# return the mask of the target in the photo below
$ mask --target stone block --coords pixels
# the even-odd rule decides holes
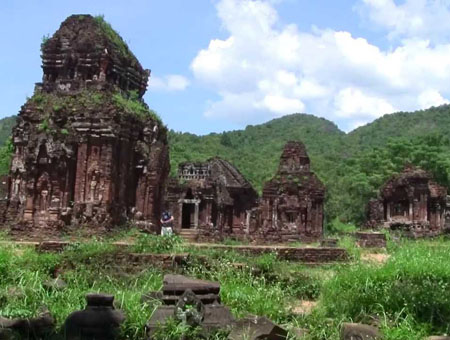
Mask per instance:
[[[341,330],[341,340],[378,340],[382,339],[380,332],[377,328],[369,325],[354,323],[343,323]]]
[[[23,318],[9,319],[0,317],[0,339],[2,339],[1,336],[3,336],[7,339],[14,334],[19,334],[21,339],[38,339],[47,337],[54,332],[55,321],[48,310],[43,310],[37,317],[33,318]]]
[[[115,296],[103,294],[89,294],[86,296],[87,306],[84,310],[71,313],[66,320],[64,326],[64,330],[67,340],[83,340],[87,339],[104,340],[112,340],[117,338],[121,325],[125,319],[125,315],[122,311],[114,309],[113,301]]]
[[[338,239],[322,239],[320,245],[322,247],[331,247],[333,248],[337,247],[338,243]]]
[[[262,339],[269,340],[286,340],[287,338],[288,332],[265,317],[250,316],[243,319],[239,320],[234,324],[233,329],[229,336],[228,340],[243,340],[241,339],[256,340]]]
[[[355,235],[357,240],[357,244],[361,247],[368,248],[385,248],[386,246],[386,236],[384,233],[368,232],[357,232]]]

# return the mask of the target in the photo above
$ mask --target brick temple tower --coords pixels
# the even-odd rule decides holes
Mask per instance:
[[[145,93],[150,72],[144,69],[123,40],[102,17],[93,17],[89,15],[73,15],[66,19],[55,34],[42,44],[42,58],[43,82],[37,84],[34,94],[21,108],[13,134],[14,151],[10,171],[8,200],[3,212],[3,219],[17,230],[39,235],[52,233],[68,225],[87,225],[94,230],[98,228],[108,228],[132,218],[140,220],[150,228],[157,230],[163,189],[169,170],[167,131],[157,116],[147,107],[142,98]]]
[[[272,239],[282,241],[288,241],[317,239],[323,236],[323,208],[325,193],[325,187],[315,174],[310,169],[310,160],[303,143],[296,141],[290,141],[284,146],[277,174],[264,185],[261,201],[261,227],[266,239]]]

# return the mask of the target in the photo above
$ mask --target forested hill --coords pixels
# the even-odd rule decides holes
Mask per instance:
[[[358,144],[362,148],[371,148],[375,146],[384,146],[389,138],[396,138],[400,137],[415,138],[431,134],[448,135],[450,128],[450,105],[443,105],[441,106],[432,108],[411,113],[405,112],[400,112],[393,114],[389,114],[382,117],[367,125],[357,128],[348,134],[347,139],[350,143]]]
[[[7,139],[11,136],[12,127],[13,127],[16,121],[16,116],[10,116],[12,117],[8,117],[1,119],[0,120],[0,145],[3,145]]]
[[[169,137],[172,171],[176,171],[178,162],[189,160],[203,160],[216,155],[231,160],[259,191],[263,183],[275,173],[282,148],[286,141],[298,139],[304,142],[312,159],[312,168],[325,183],[328,190],[326,206],[326,215],[328,223],[337,218],[346,221],[361,223],[365,217],[365,207],[369,199],[376,196],[379,188],[390,176],[401,171],[407,162],[415,164],[433,173],[438,181],[450,188],[450,142],[447,136],[450,129],[450,105],[445,105],[426,110],[409,113],[402,112],[386,115],[367,125],[346,134],[341,131],[331,121],[304,114],[295,114],[276,119],[264,124],[248,127],[244,130],[199,136],[171,131]]]
[[[237,166],[240,170],[253,184],[257,189],[261,189],[263,182],[269,179],[275,172],[277,168],[281,151],[285,143],[290,140],[300,140],[304,142],[312,159],[314,168],[325,169],[327,163],[332,167],[330,155],[341,153],[342,138],[346,136],[335,124],[327,120],[304,114],[293,114],[259,125],[247,126],[245,130],[226,132],[219,134],[215,133],[203,136],[197,136],[187,133],[177,133],[170,130],[169,141],[171,156],[171,165],[172,173],[176,172],[178,163],[184,161],[205,160],[214,156],[222,157],[230,161]]]
[[[199,161],[218,156],[231,161],[252,183],[260,191],[264,182],[273,176],[277,168],[283,145],[290,140],[300,140],[304,142],[311,158],[313,169],[327,186],[326,218],[328,223],[337,217],[344,221],[359,222],[364,220],[366,202],[376,195],[379,187],[393,174],[402,170],[406,162],[416,164],[432,172],[439,182],[450,188],[450,142],[447,136],[450,129],[450,105],[446,105],[435,108],[411,113],[401,112],[383,116],[372,123],[346,134],[338,129],[336,125],[328,120],[305,114],[293,114],[258,125],[250,126],[242,130],[198,136],[186,133],[169,132],[172,175],[176,172],[178,164],[183,161]],[[0,142],[4,142],[16,117],[11,117],[0,120]],[[0,163],[5,163],[11,150],[5,147],[0,152]],[[6,172],[7,164],[0,165],[0,171]]]

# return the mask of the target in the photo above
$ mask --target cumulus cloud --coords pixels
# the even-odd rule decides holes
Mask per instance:
[[[410,37],[431,39],[438,42],[447,40],[450,36],[450,0],[404,0],[401,4],[397,4],[394,0],[362,0],[362,4],[359,8],[363,14],[367,15],[370,20],[388,30],[390,38],[397,38]]]
[[[212,39],[207,47],[199,52],[190,65],[195,78],[217,93],[220,99],[209,104],[204,115],[210,118],[225,117],[241,124],[259,122],[269,118],[295,112],[306,112],[337,121],[342,129],[349,130],[385,114],[400,110],[412,110],[431,105],[446,103],[449,95],[448,82],[450,78],[450,43],[440,44],[413,36],[413,31],[394,47],[384,50],[361,37],[355,37],[348,32],[314,28],[311,32],[301,32],[295,24],[282,25],[272,1],[258,0],[222,0],[217,3],[217,13],[228,36],[224,39]],[[400,32],[394,25],[404,16],[408,19],[409,11],[389,0],[362,0],[365,7],[384,8],[387,12],[394,5],[394,11],[385,18],[385,26]],[[395,10],[402,10],[406,14],[398,14]],[[424,1],[406,0],[419,4]],[[424,14],[422,20],[428,20]]]
[[[149,79],[149,83],[148,85],[149,89],[159,91],[180,91],[185,90],[189,86],[190,82],[186,77],[179,75],[169,75],[162,77],[153,77],[153,76]]]
[[[336,114],[341,117],[356,117],[359,119],[366,117],[373,118],[377,118],[385,114],[395,112],[396,110],[391,104],[384,99],[364,94],[361,90],[352,88],[345,88],[338,93],[335,97],[335,104]],[[353,124],[360,125],[361,121],[357,121]]]
[[[437,106],[445,104],[449,104],[449,102],[447,99],[443,98],[441,94],[437,91],[433,90],[426,90],[421,93],[418,98],[419,104],[421,109],[426,109],[433,106]]]

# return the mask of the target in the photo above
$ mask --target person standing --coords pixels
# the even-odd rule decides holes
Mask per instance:
[[[174,219],[172,215],[168,211],[164,211],[160,220],[162,228],[161,229],[161,235],[164,236],[171,236],[173,233],[173,221]]]

